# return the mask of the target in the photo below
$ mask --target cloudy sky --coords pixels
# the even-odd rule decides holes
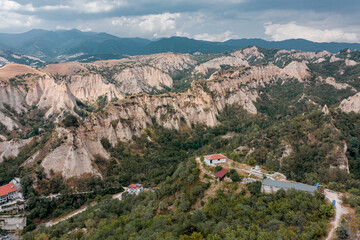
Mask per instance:
[[[142,37],[152,39],[161,37],[182,36],[211,41],[222,41],[234,38],[263,38],[269,40],[281,40],[293,38],[302,38],[319,42],[335,41],[340,42],[360,42],[360,0],[181,0],[42,0],[0,0],[0,32],[14,33],[27,31],[34,28],[53,30],[78,29],[83,31],[106,32],[121,37]]]

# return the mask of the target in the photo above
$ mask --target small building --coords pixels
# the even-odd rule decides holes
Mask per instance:
[[[212,165],[220,163],[225,163],[226,161],[226,157],[224,155],[220,154],[211,154],[213,155],[208,155],[204,156],[204,160],[207,165]]]
[[[312,194],[317,191],[317,188],[318,187],[309,185],[296,183],[281,181],[272,180],[268,179],[264,179],[262,182],[261,191],[264,193],[274,193],[281,189],[282,189],[286,191],[290,189],[294,189],[296,190],[308,192]]]
[[[134,194],[138,195],[140,192],[144,191],[143,185],[139,184],[132,184],[128,186],[127,191],[130,194]]]
[[[1,205],[9,201],[15,200],[15,199],[23,197],[21,195],[21,194],[16,186],[12,183],[9,183],[0,187],[0,205]]]
[[[215,176],[216,177],[221,181],[223,180],[226,175],[227,171],[226,169],[222,169],[216,173]]]

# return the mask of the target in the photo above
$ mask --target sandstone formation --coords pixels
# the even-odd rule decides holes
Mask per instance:
[[[339,107],[343,112],[347,112],[347,113],[351,112],[360,113],[360,93],[358,93],[348,98],[343,100],[340,105]]]
[[[73,133],[65,129],[59,128],[61,129],[57,129],[58,138],[62,138],[65,136],[67,136],[66,142],[65,142],[56,148],[49,154],[44,158],[41,164],[45,168],[46,173],[50,173],[51,169],[55,172],[59,172],[66,178],[74,177],[78,177],[86,173],[95,175],[99,175],[99,173],[92,165],[92,160],[94,160],[96,154],[100,156],[108,158],[109,157],[105,150],[102,147],[100,143],[93,143],[90,141],[84,140]]]
[[[120,91],[125,93],[129,93],[133,94],[143,92],[151,92],[153,88],[161,90],[164,86],[172,88],[173,83],[172,78],[167,74],[157,69],[147,66],[139,67],[127,68],[122,71],[114,76],[114,80],[118,82]]]
[[[30,143],[32,140],[32,138],[28,138],[30,139],[13,139],[9,141],[0,142],[0,164],[5,158],[7,159],[11,157],[12,158],[16,157],[19,153],[21,149],[22,148],[26,145]]]
[[[126,93],[127,88],[123,92],[113,84],[105,83],[105,79],[101,75],[97,74],[90,74],[85,76],[77,75],[72,76],[69,84],[69,89],[74,96],[78,99],[82,101],[89,101],[89,102],[97,100],[101,96],[107,96],[110,100],[114,98],[118,98],[119,99],[123,98],[124,92]],[[140,91],[142,90],[140,87]]]
[[[196,63],[189,55],[183,54],[179,54],[168,52],[170,53],[162,53],[150,55],[132,57],[131,59],[137,60],[138,61],[144,64],[148,64],[152,66],[165,72],[170,73],[176,71],[189,69],[195,65]]]
[[[257,47],[251,47],[230,53],[198,65],[190,55],[182,54],[165,53],[146,56],[138,56],[119,60],[99,61],[92,63],[71,63],[51,64],[40,71],[28,67],[20,68],[23,74],[31,73],[28,77],[18,78],[21,83],[14,84],[8,81],[10,76],[15,76],[12,67],[0,69],[0,76],[4,77],[0,84],[0,121],[10,131],[21,127],[18,120],[1,109],[10,107],[19,114],[23,114],[35,107],[44,111],[47,118],[68,111],[77,116],[74,110],[79,100],[85,103],[93,103],[102,95],[112,102],[99,112],[91,113],[76,130],[69,131],[58,126],[53,136],[44,149],[37,152],[25,162],[24,167],[40,161],[47,174],[51,171],[60,172],[66,179],[87,174],[100,175],[93,160],[98,156],[110,158],[100,142],[101,138],[106,137],[113,146],[119,141],[131,141],[134,136],[138,136],[155,121],[164,127],[178,129],[182,126],[192,126],[192,124],[203,124],[207,126],[214,126],[218,123],[217,116],[227,104],[238,104],[251,114],[257,114],[256,101],[260,95],[259,88],[266,87],[278,82],[283,83],[291,79],[295,79],[306,84],[311,75],[307,63],[327,61],[335,56],[325,51],[314,53],[279,50],[270,62]],[[194,75],[212,73],[206,81],[203,76],[200,81],[194,81],[186,92],[155,95],[147,94],[173,86],[172,74],[184,70],[193,70]],[[358,94],[341,103],[340,108],[344,111],[355,111],[360,113],[360,96]],[[324,79],[318,77],[319,83],[329,84],[338,89],[345,89],[352,86],[344,83],[338,83],[331,77]],[[3,141],[1,149],[14,149],[10,143]],[[51,149],[53,138],[61,140],[59,145]],[[291,145],[286,145],[284,157],[290,154]],[[340,166],[345,166],[346,160],[341,157]],[[231,66],[230,70],[226,67],[222,69],[222,64]],[[17,154],[15,150],[6,150],[7,154],[11,152]],[[326,115],[329,110],[324,107]]]

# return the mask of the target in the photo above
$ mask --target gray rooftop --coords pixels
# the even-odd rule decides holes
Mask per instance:
[[[262,185],[275,187],[287,189],[294,189],[309,192],[313,193],[314,192],[318,189],[317,188],[316,186],[301,184],[288,182],[272,180],[268,179],[264,179],[262,182]]]

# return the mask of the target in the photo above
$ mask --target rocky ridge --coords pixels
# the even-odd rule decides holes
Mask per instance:
[[[5,81],[1,82],[0,90],[4,93],[0,95],[0,110],[6,104],[20,113],[28,111],[30,106],[35,106],[45,111],[45,117],[49,118],[53,115],[68,111],[74,114],[73,109],[78,106],[77,100],[88,102],[96,101],[100,96],[107,95],[108,99],[116,99],[100,112],[90,114],[75,132],[60,128],[56,129],[55,137],[68,139],[47,154],[36,153],[28,160],[27,164],[40,160],[47,173],[51,170],[62,169],[61,174],[66,178],[77,176],[87,173],[98,175],[99,173],[92,164],[97,154],[105,158],[109,157],[99,141],[104,137],[108,139],[113,146],[118,141],[130,141],[134,135],[138,136],[155,121],[164,127],[179,129],[182,125],[203,124],[207,126],[215,126],[218,122],[216,116],[227,104],[238,104],[250,113],[255,115],[258,111],[255,104],[259,95],[258,88],[267,86],[280,81],[284,83],[289,79],[296,79],[300,82],[306,82],[311,76],[307,63],[322,58],[329,60],[331,56],[327,52],[311,53],[278,51],[275,57],[289,62],[283,67],[268,61],[263,53],[255,47],[240,50],[221,57],[215,58],[199,65],[188,55],[167,53],[147,56],[141,56],[118,60],[102,61],[91,63],[66,63],[49,65],[45,68],[31,80],[27,79],[24,83],[15,85]],[[164,86],[171,88],[174,83],[170,75],[173,71],[192,70],[196,73],[205,74],[211,69],[217,69],[209,78],[193,82],[190,89],[181,93],[169,93],[158,95],[151,95],[143,92],[150,92],[155,89],[161,90]],[[9,130],[19,128],[17,121],[1,112],[0,121],[5,123]],[[337,83],[335,79],[330,78],[324,79],[317,80],[324,84],[329,84],[339,89],[348,88],[348,85]],[[222,69],[222,65],[229,65],[230,69]],[[130,97],[126,94],[135,94]],[[346,109],[354,108],[352,105]]]

